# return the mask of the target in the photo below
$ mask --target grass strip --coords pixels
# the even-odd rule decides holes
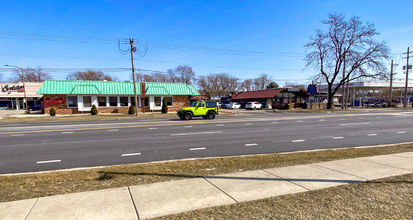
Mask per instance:
[[[288,154],[279,154],[275,153],[262,155],[211,158],[191,160],[183,160],[162,162],[120,165],[69,171],[56,171],[40,173],[12,175],[6,175],[0,176],[0,202],[4,202],[39,197],[96,190],[119,187],[152,183],[211,175],[215,175],[245,171],[305,164],[349,158],[389,154],[413,151],[413,144],[401,144],[388,146],[371,148],[353,148],[294,153]]]
[[[275,197],[259,200],[244,202],[230,205],[208,208],[157,218],[158,219],[178,220],[179,219],[276,219],[371,219],[413,219],[413,174],[408,174],[379,180],[349,184],[341,186],[306,192]]]

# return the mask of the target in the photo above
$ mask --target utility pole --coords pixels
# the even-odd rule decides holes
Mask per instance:
[[[404,104],[405,109],[407,105],[407,93],[408,83],[408,79],[409,63],[409,46],[407,49],[407,53],[406,53],[407,55],[406,60],[407,58],[406,70],[406,74],[405,89]]]
[[[390,80],[390,87],[389,102],[389,107],[392,107],[392,90],[393,74],[393,58],[391,61],[391,65]]]
[[[344,109],[344,105],[345,93],[345,83],[344,78],[345,80],[345,72],[346,64],[345,55],[344,53],[344,57],[343,70],[343,79],[342,79],[344,82],[343,84],[342,87],[342,103],[341,108]]]
[[[138,116],[138,104],[136,84],[135,76],[134,61],[133,55],[136,49],[133,45],[134,45],[134,39],[132,38],[129,39],[131,50],[130,48],[131,58],[132,69],[133,83],[134,90],[135,108],[135,115]]]
[[[142,50],[137,50],[137,47],[134,46],[135,42],[135,39],[131,38],[129,38],[130,49],[126,50],[122,50],[120,46],[120,39],[118,40],[118,44],[119,52],[124,55],[128,54],[130,51],[131,58],[132,70],[132,74],[134,90],[135,108],[135,113],[137,117],[138,115],[138,106],[137,95],[136,80],[134,64],[134,53],[136,53],[140,56],[142,57],[145,56],[148,50],[148,47],[146,42],[143,46],[142,44],[143,50],[141,51]],[[138,45],[138,41],[136,39],[136,45]],[[127,44],[126,42],[123,43]],[[144,108],[144,106],[141,107]]]

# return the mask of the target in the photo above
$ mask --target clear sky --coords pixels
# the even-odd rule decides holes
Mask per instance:
[[[98,1],[76,0],[41,0],[37,1],[21,0],[0,0],[0,68],[7,64],[29,67],[40,67],[49,69],[55,79],[64,79],[67,73],[88,68],[95,69],[101,68],[107,73],[118,76],[121,80],[129,80],[131,72],[115,70],[114,68],[131,68],[130,56],[120,54],[116,39],[133,38],[148,42],[148,51],[145,57],[136,56],[135,68],[164,71],[182,64],[192,66],[197,75],[225,72],[243,79],[256,77],[262,73],[267,73],[281,85],[287,80],[291,82],[306,83],[315,70],[303,71],[305,51],[303,46],[316,29],[325,28],[320,21],[326,18],[328,13],[342,12],[348,17],[355,15],[360,16],[362,20],[372,22],[381,34],[376,40],[386,40],[395,56],[396,63],[405,63],[398,54],[405,52],[409,45],[413,51],[413,27],[412,16],[413,0],[388,1],[384,0],[288,1],[240,1],[184,0],[180,1],[140,0],[133,1],[115,0]],[[400,64],[397,77],[403,77]],[[1,69],[7,79],[11,73]],[[72,38],[68,36],[77,36],[81,38]],[[121,45],[126,50],[128,45]]]

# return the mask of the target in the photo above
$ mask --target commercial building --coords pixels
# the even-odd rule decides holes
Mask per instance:
[[[47,115],[53,107],[57,114],[73,114],[90,112],[93,104],[97,107],[99,113],[127,113],[130,105],[135,106],[134,87],[132,82],[98,81],[80,81],[58,80],[46,80],[37,92],[37,94],[43,95],[44,103],[44,111]],[[161,111],[164,97],[166,99],[169,111],[176,111],[183,107],[189,106],[190,102],[189,98],[193,95],[200,95],[194,86],[181,83],[167,83],[147,82],[145,83],[136,83],[139,111]]]
[[[37,83],[37,82],[25,82],[26,89],[21,81],[17,83],[0,83],[1,90],[0,93],[0,109],[9,110],[25,110],[24,91],[26,91],[26,95],[27,99],[28,107],[29,110],[40,110],[41,106],[41,101],[42,95],[36,93],[42,84],[41,82]]]
[[[301,88],[280,88],[278,89],[272,89],[255,91],[241,92],[234,95],[231,100],[239,102],[243,107],[248,102],[255,101],[259,102],[266,108],[284,108],[286,103],[293,107],[301,107],[301,103],[303,102],[303,99],[308,97],[306,90]]]

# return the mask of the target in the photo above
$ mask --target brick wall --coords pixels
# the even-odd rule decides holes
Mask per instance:
[[[50,109],[53,108],[56,110],[56,114],[62,115],[71,114],[77,114],[82,113],[78,111],[78,108],[67,108],[67,102],[66,95],[44,95],[44,101],[45,99],[44,106],[45,114],[50,114]],[[189,95],[178,95],[173,97],[173,107],[168,107],[168,111],[170,112],[179,110],[181,108],[190,106]],[[98,107],[98,113],[128,113],[129,107]],[[55,100],[63,100],[66,102],[59,104],[55,103],[51,104],[46,104],[46,99]],[[151,112],[149,107],[145,107],[145,112]],[[82,111],[85,113],[90,113],[90,111]],[[140,112],[142,111],[139,106],[138,111]],[[159,109],[153,112],[161,112]]]

